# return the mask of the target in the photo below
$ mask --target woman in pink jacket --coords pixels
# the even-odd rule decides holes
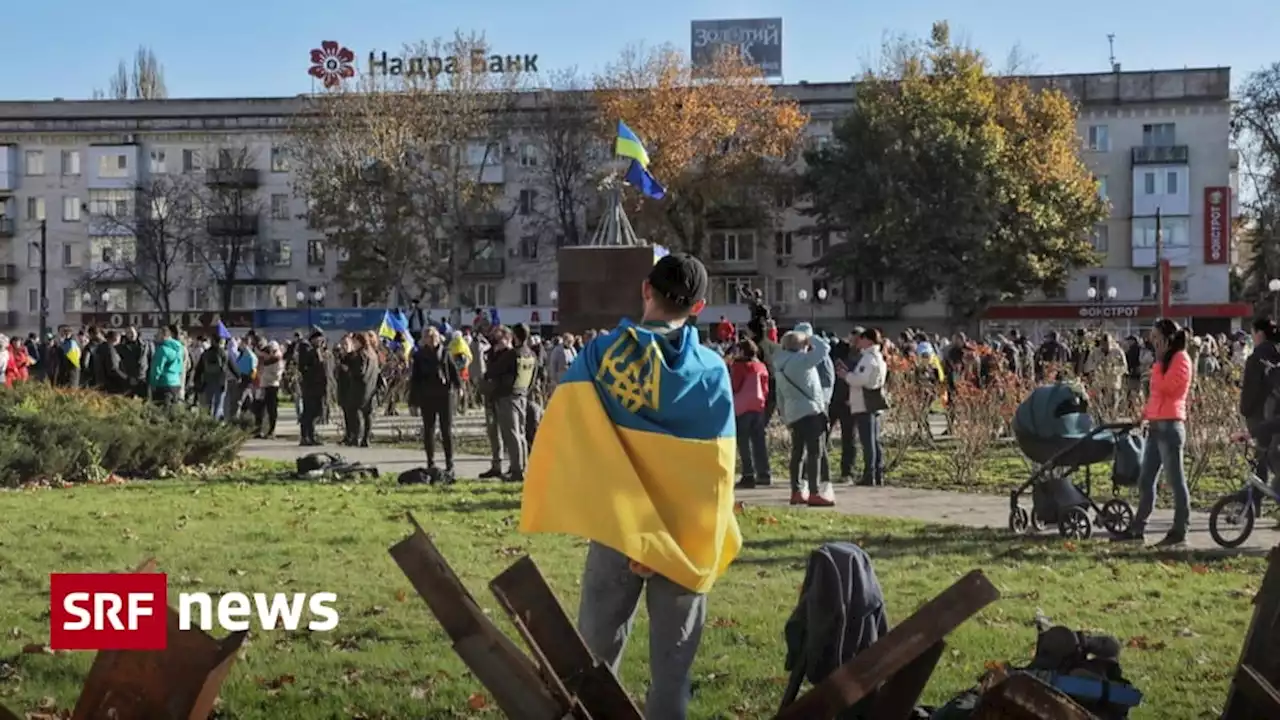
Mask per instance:
[[[1138,488],[1140,492],[1139,505],[1129,532],[1119,539],[1131,541],[1143,541],[1146,523],[1153,509],[1157,490],[1157,477],[1163,467],[1166,482],[1173,492],[1175,506],[1173,527],[1156,546],[1167,547],[1185,544],[1189,521],[1189,494],[1184,468],[1185,423],[1188,397],[1193,376],[1192,365],[1187,351],[1187,331],[1168,319],[1160,319],[1150,333],[1157,359],[1151,370],[1149,396],[1142,417],[1148,429]]]

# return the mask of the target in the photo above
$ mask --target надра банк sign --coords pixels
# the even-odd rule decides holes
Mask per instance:
[[[414,56],[392,57],[386,52],[370,51],[367,73],[385,75],[435,77],[441,74],[455,74],[464,68],[458,67],[467,60],[457,56]],[[538,54],[508,55],[488,54],[483,50],[477,49],[470,52],[470,73],[503,73],[538,72]]]
[[[759,67],[765,77],[782,77],[782,18],[762,18],[762,19],[696,20],[691,22],[691,61],[695,73],[704,72],[711,67],[718,53],[724,50],[738,51],[747,63]]]

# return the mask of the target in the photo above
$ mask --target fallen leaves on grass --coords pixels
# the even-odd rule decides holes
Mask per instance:
[[[710,625],[715,628],[729,628],[736,627],[740,624],[735,620],[731,618],[717,617],[710,620]]]
[[[398,602],[405,602],[407,599],[407,592],[402,589],[396,591],[395,596],[395,600]]]
[[[776,525],[780,523],[776,516],[770,515],[760,516],[757,520],[758,524],[765,525]]]
[[[473,693],[468,699],[468,707],[472,710],[485,710],[488,706],[488,700],[483,694],[477,693]]]
[[[268,695],[274,696],[279,694],[285,687],[296,683],[296,677],[291,674],[284,674],[275,678],[264,680],[260,679],[260,683],[266,690]]]
[[[1134,636],[1129,639],[1126,644],[1129,649],[1157,651],[1165,649],[1166,645],[1163,641],[1151,641],[1145,636]]]

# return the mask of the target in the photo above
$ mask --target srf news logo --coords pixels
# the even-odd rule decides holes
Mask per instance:
[[[167,646],[169,623],[167,575],[162,573],[51,574],[50,648],[54,650],[164,650]],[[250,618],[256,615],[262,629],[296,630],[303,625],[304,610],[312,616],[305,626],[311,631],[324,632],[336,629],[340,616],[332,606],[338,599],[334,593],[255,594],[251,596],[237,592],[223,594],[216,603],[208,593],[179,594],[177,627],[183,631],[197,626],[206,631],[214,628],[215,615],[218,627],[231,632],[247,631],[251,626]],[[193,614],[199,612],[199,620],[193,623]]]

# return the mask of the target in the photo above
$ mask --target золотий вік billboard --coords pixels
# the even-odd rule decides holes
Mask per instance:
[[[712,20],[696,20],[691,22],[691,48],[690,57],[695,74],[710,67],[718,52],[729,50],[740,52],[748,63],[758,66],[766,77],[777,78],[782,76],[782,18],[757,18],[753,19]]]

